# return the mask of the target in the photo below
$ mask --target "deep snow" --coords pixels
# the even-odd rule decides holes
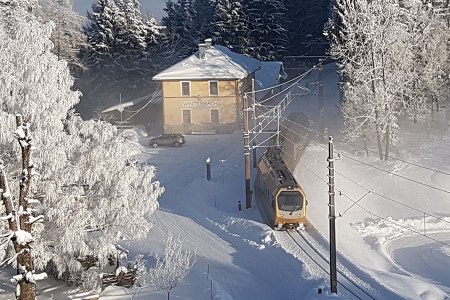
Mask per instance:
[[[241,131],[226,135],[187,136],[187,143],[181,148],[147,148],[137,160],[157,166],[157,179],[167,188],[160,200],[160,209],[148,219],[156,225],[145,241],[122,244],[130,250],[130,256],[144,252],[150,265],[154,262],[154,253],[163,253],[168,230],[184,240],[184,246],[197,252],[197,259],[186,279],[170,292],[170,299],[244,299],[279,300],[310,299],[350,299],[349,295],[340,290],[337,295],[328,295],[329,277],[308,260],[282,232],[275,232],[263,223],[255,206],[248,210],[238,211],[238,200],[245,207],[243,144]],[[445,190],[450,190],[450,181],[447,175],[394,160],[382,163],[374,153],[367,159],[358,147],[340,144],[340,130],[343,124],[338,111],[339,98],[335,65],[326,65],[324,73],[325,126],[335,139],[335,153],[342,153],[341,159],[336,162],[336,189],[342,192],[336,194],[336,212],[344,214],[336,219],[338,267],[347,269],[350,275],[377,299],[448,299],[450,290],[449,268],[450,262],[450,195],[378,170],[353,160],[357,160]],[[299,160],[294,171],[295,176],[307,193],[309,223],[306,230],[313,244],[326,254],[328,247],[327,145],[316,144],[317,137],[313,132],[308,136],[309,142],[304,152],[298,153]],[[449,173],[450,140],[445,108],[431,122],[428,130],[424,123],[415,124],[406,120],[401,123],[400,143],[393,149],[392,156]],[[102,294],[101,299],[166,299],[166,294],[150,286],[142,289],[127,289],[109,286]],[[295,97],[286,112],[301,111],[314,121],[313,130],[317,130],[318,106],[317,85],[310,84],[311,94]],[[38,282],[39,299],[82,299],[85,295],[67,289],[52,281]],[[0,286],[0,299],[11,299],[13,286],[7,282],[7,275],[3,271]],[[212,181],[206,181],[206,160],[209,156],[212,163]],[[300,83],[317,82],[318,71],[314,71]],[[131,139],[147,146],[148,138],[131,134]],[[351,207],[368,189],[373,191]],[[425,233],[440,243],[418,234]],[[324,289],[324,293],[318,295],[318,288]]]

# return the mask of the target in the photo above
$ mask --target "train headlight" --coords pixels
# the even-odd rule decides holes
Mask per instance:
[[[300,217],[302,215],[298,214],[297,217]]]
[[[281,217],[284,217],[284,214],[280,214]]]

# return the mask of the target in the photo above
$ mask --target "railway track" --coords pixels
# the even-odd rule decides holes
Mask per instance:
[[[329,266],[329,262],[327,258],[323,254],[316,250],[310,242],[305,238],[304,233],[296,231],[287,231],[287,233],[292,240],[302,249],[309,258],[327,274],[330,275]],[[339,286],[358,299],[364,300],[369,299],[375,300],[375,298],[363,289],[348,276],[344,273],[337,268],[338,292],[339,290]]]

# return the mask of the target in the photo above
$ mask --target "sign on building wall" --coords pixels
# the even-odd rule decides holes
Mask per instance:
[[[182,106],[185,107],[213,107],[218,106],[218,101],[184,101]]]

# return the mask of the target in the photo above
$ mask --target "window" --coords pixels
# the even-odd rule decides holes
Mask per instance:
[[[280,210],[287,211],[294,211],[299,210],[302,208],[303,204],[303,196],[299,192],[293,191],[283,191],[278,197],[278,207]]]
[[[218,82],[216,81],[209,81],[209,86],[210,96],[218,96]]]
[[[219,110],[217,109],[211,109],[211,123],[217,123],[215,124],[219,123]]]
[[[183,124],[191,124],[191,111],[189,110],[183,110]]]
[[[181,95],[184,96],[190,96],[191,93],[190,88],[190,82],[188,81],[182,81],[181,84]]]

